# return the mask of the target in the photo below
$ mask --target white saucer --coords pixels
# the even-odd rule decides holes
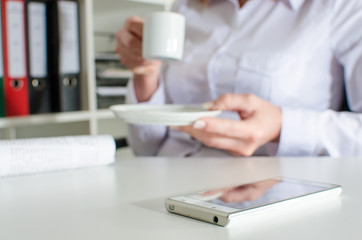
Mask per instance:
[[[184,126],[192,124],[195,121],[201,118],[206,117],[215,117],[221,113],[221,111],[209,111],[205,109],[200,106],[178,105],[169,104],[163,105],[130,104],[120,104],[111,106],[110,108],[115,114],[115,115],[129,123],[137,124],[154,125],[179,126]]]

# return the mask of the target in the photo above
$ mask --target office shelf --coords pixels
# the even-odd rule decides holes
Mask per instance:
[[[72,122],[87,121],[90,119],[91,115],[92,114],[88,111],[78,111],[74,112],[61,113],[47,114],[40,114],[28,116],[20,117],[8,117],[0,120],[0,128],[14,127],[25,126],[30,126],[46,124],[52,124]]]
[[[95,52],[113,51],[114,47],[114,38],[111,44],[108,37],[103,40],[97,38],[96,32],[106,33],[113,38],[115,32],[121,27],[126,19],[133,15],[138,15],[142,17],[150,12],[165,9],[173,0],[122,0],[118,1],[110,0],[79,0],[80,19],[81,81],[81,110],[74,112],[65,112],[33,115],[17,117],[8,117],[0,118],[0,139],[9,139],[29,137],[61,136],[65,135],[92,134],[111,134],[116,137],[124,137],[126,134],[126,124],[115,116],[109,109],[98,110],[97,105],[95,63]]]
[[[94,38],[94,32],[93,21],[94,17],[93,8],[94,0],[79,0],[80,41],[81,59],[81,110],[74,112],[67,112],[40,114],[25,116],[0,118],[0,139],[24,137],[21,131],[26,131],[26,137],[36,137],[40,135],[54,136],[58,135],[62,135],[65,130],[72,132],[73,128],[76,135],[80,133],[93,135],[100,133],[99,128],[99,119],[116,119],[110,111],[102,111],[98,112],[96,105],[95,75]],[[38,130],[43,125],[48,126],[45,133]],[[81,127],[82,131],[77,131]],[[81,122],[83,126],[79,127]],[[35,129],[33,132],[30,130]]]

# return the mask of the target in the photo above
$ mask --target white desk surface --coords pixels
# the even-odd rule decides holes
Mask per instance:
[[[5,240],[22,239],[31,240],[82,239],[86,240],[101,239],[119,240],[132,239],[180,239],[184,240],[197,239],[260,239],[265,240],[280,239],[339,239],[362,239],[362,159],[298,158],[288,158],[282,159],[272,158],[226,159],[191,159],[144,158],[134,159],[117,159],[116,164],[102,167],[56,172],[14,177],[0,178],[0,239]],[[256,224],[248,224],[230,228],[226,228],[167,213],[163,204],[165,198],[190,192],[259,180],[276,176],[282,176],[341,184],[345,190],[333,206],[311,209],[311,211],[298,211],[271,219],[262,219]]]

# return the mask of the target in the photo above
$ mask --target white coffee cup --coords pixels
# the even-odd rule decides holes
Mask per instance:
[[[143,48],[142,52],[143,58],[147,59],[168,60],[178,60],[182,59],[184,46],[185,30],[185,17],[182,15],[177,13],[164,11],[165,12],[155,12],[150,14],[145,20],[143,31]]]

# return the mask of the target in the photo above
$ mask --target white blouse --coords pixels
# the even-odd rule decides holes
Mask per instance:
[[[259,149],[254,155],[301,156],[362,156],[362,0],[250,0],[240,9],[237,0],[212,0],[208,7],[203,6],[196,0],[177,0],[172,9],[186,16],[186,39],[183,61],[164,63],[159,88],[147,104],[199,104],[213,100],[225,93],[252,93],[282,108],[282,129],[279,145],[268,144]],[[159,126],[129,125],[129,142],[136,155],[187,156],[230,156],[227,152],[208,148],[184,133]],[[132,80],[129,86],[128,103],[136,103]],[[238,119],[237,114],[225,113],[223,117]],[[346,111],[346,100],[350,111]]]

